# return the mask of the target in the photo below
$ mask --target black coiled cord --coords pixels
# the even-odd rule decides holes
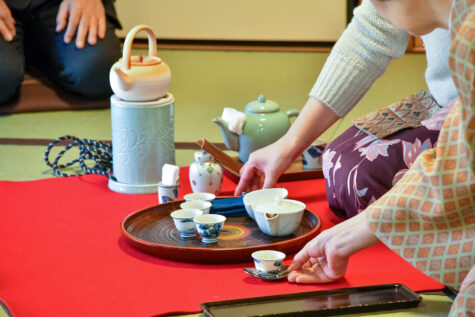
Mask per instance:
[[[50,142],[45,152],[44,158],[47,165],[52,168],[55,175],[64,177],[91,174],[99,174],[115,181],[116,180],[112,173],[112,146],[104,142],[86,139],[80,139],[73,136],[65,135]],[[64,164],[59,164],[59,161],[66,152],[77,145],[79,152],[79,157]],[[71,140],[71,142],[65,146],[63,150],[61,150],[53,162],[51,163],[49,159],[49,155],[51,150],[55,145],[64,140]],[[61,171],[61,170],[70,166],[77,163],[78,163],[84,173],[70,174]],[[85,160],[94,161],[94,166],[89,168],[86,164]]]

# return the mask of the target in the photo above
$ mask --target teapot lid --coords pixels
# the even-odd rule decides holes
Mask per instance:
[[[279,105],[275,102],[271,100],[267,100],[265,96],[261,93],[258,97],[258,99],[247,104],[245,108],[245,112],[260,113],[267,113],[279,111]]]
[[[136,56],[131,56],[131,65],[134,66],[149,66],[156,65],[161,63],[161,59],[155,56],[143,56],[140,54]]]
[[[194,158],[195,162],[204,162],[202,163],[209,162],[214,162],[215,160],[215,158],[210,154],[209,153],[202,150],[194,153]]]

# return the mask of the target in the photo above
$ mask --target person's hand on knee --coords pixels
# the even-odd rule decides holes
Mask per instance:
[[[0,33],[5,40],[9,42],[13,40],[13,39],[16,34],[15,21],[11,13],[11,11],[7,5],[4,1],[5,0],[0,0]]]
[[[65,43],[70,43],[76,34],[75,44],[77,48],[82,49],[85,45],[86,40],[91,45],[95,45],[97,42],[97,38],[104,39],[106,32],[106,16],[104,7],[101,0],[63,0],[60,5],[57,17],[57,24],[56,31],[60,32],[66,29],[64,36]]]

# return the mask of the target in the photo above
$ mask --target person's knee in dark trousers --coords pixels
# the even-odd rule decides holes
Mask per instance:
[[[4,104],[8,101],[14,97],[18,96],[22,80],[24,75],[22,69],[19,69],[17,66],[0,61],[0,106]]]
[[[20,88],[24,75],[24,60],[22,54],[13,54],[18,50],[12,46],[12,43],[7,43],[0,35],[0,106],[4,105],[6,102],[14,97],[18,96]]]
[[[84,48],[67,56],[63,62],[62,80],[57,83],[69,92],[88,98],[102,98],[109,97],[112,93],[109,81],[109,72],[112,65],[119,59],[121,54],[119,40],[113,35],[109,35],[104,39],[99,41],[96,45],[92,46],[88,45]],[[70,44],[70,50],[75,50],[74,46]],[[114,32],[111,28],[108,32]]]

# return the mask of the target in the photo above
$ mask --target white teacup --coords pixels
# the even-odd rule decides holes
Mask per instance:
[[[316,140],[308,147],[302,152],[302,166],[304,170],[317,170],[322,168],[322,156],[326,146],[326,142],[321,140]]]
[[[195,192],[197,193],[191,193],[184,196],[184,198],[186,201],[199,200],[206,201],[210,202],[216,198],[216,195],[215,195],[211,193],[199,192]]]
[[[262,274],[267,275],[275,275],[279,273],[281,269],[283,261],[287,255],[279,251],[269,250],[262,250],[258,251],[252,253],[252,257],[253,257],[256,269],[258,271]]]
[[[171,201],[177,200],[178,196],[178,194],[179,184],[173,185],[165,185],[160,182],[158,185],[158,197],[159,203],[163,203]]]
[[[280,197],[283,199],[287,198],[288,193],[287,189],[283,188],[268,188],[264,189],[256,190],[246,194],[243,198],[244,205],[247,212],[249,216],[253,219],[255,219],[253,207],[255,205],[266,202],[271,202],[275,201],[276,197]]]
[[[204,243],[212,243],[218,241],[218,237],[222,230],[226,217],[218,214],[206,214],[198,216],[193,219],[197,232],[201,236]]]
[[[183,209],[199,209],[203,211],[203,214],[209,214],[210,209],[212,205],[212,203],[207,201],[199,200],[189,200],[191,201],[187,201],[180,204],[180,207]]]
[[[174,221],[176,229],[180,232],[181,237],[195,237],[195,226],[193,220],[194,218],[203,214],[203,211],[198,209],[180,209],[175,211],[170,214]]]
[[[301,222],[306,206],[304,203],[294,200],[284,199],[280,202],[276,201],[263,203],[255,205],[253,207],[255,219],[261,231],[270,236],[286,236],[292,234],[299,226]]]

